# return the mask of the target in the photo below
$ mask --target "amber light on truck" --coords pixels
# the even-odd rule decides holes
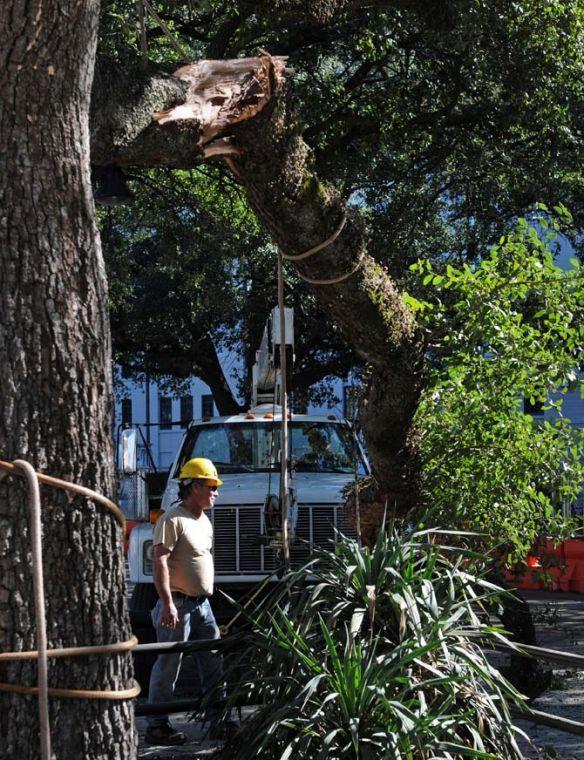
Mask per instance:
[[[159,518],[164,514],[164,510],[160,509],[151,509],[149,513],[149,522],[153,524],[156,523]]]

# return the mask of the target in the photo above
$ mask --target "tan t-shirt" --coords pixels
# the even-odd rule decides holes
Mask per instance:
[[[213,559],[211,554],[213,535],[212,524],[204,512],[196,519],[184,506],[180,505],[167,511],[155,524],[153,540],[153,545],[162,544],[171,551],[168,561],[171,591],[178,591],[191,596],[211,595],[213,591],[214,572]]]

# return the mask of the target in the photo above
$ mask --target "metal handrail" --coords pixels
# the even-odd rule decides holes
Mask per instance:
[[[140,644],[133,649],[135,653],[214,651],[228,648],[242,637],[233,635],[222,639],[210,640],[195,640],[184,642],[175,642]],[[551,649],[511,642],[500,642],[495,650],[502,651],[511,651],[537,659],[554,662],[584,671],[584,655],[571,654]],[[565,718],[530,708],[523,710],[512,705],[509,710],[514,717],[554,728],[567,733],[584,736],[584,723]],[[178,700],[171,702],[151,704],[147,703],[137,704],[135,708],[136,716],[177,713],[198,710],[203,700]],[[242,704],[238,706],[254,706]]]
[[[574,668],[584,670],[584,655],[563,652],[556,650],[513,642],[501,643],[495,649],[502,651],[506,651],[510,650],[533,658],[547,661],[554,662]]]

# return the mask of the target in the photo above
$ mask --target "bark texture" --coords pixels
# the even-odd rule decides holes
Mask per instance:
[[[115,62],[104,59],[97,63],[93,92],[91,116],[91,140],[92,162],[97,165],[111,163],[151,166],[189,167],[207,157],[237,153],[237,148],[231,145],[228,139],[213,140],[228,128],[259,113],[271,99],[273,86],[284,71],[285,59],[263,56],[227,61],[202,61],[181,67],[172,76],[154,69],[145,74],[141,68],[124,69]]]
[[[327,280],[351,275],[335,284],[314,285],[315,292],[358,356],[370,366],[370,377],[361,417],[375,473],[383,489],[377,501],[396,515],[402,515],[417,501],[418,441],[412,423],[423,381],[423,343],[413,317],[389,274],[367,253],[366,234],[357,209],[352,209],[334,188],[321,182],[313,171],[311,153],[298,130],[286,91],[285,70],[266,55],[261,60],[270,64],[270,78],[258,77],[258,86],[264,94],[262,108],[245,119],[233,119],[228,129],[211,130],[216,139],[206,143],[207,150],[218,140],[228,140],[230,150],[225,159],[244,188],[251,204],[281,250],[290,255],[300,254],[330,238],[346,219],[345,224],[334,242],[313,255],[291,264],[306,278]],[[101,100],[99,86],[94,93],[92,112],[98,121],[92,136],[92,161],[154,166],[164,157],[171,166],[187,167],[204,158],[203,145],[208,129],[184,107],[176,107],[173,122],[154,125],[151,118],[163,108],[150,100],[141,107],[133,106],[133,112],[140,112],[142,129],[128,145],[120,141],[108,144],[99,125],[108,106]],[[142,75],[146,82],[137,89],[159,92],[161,105],[175,95],[174,85],[158,75]],[[109,130],[114,134],[127,134],[131,128],[120,125]],[[229,107],[240,113],[244,105],[231,98]],[[124,99],[124,94],[113,94],[116,104]],[[198,155],[193,154],[193,145],[201,145]],[[122,93],[124,77],[117,78]],[[107,117],[115,120],[115,112]]]
[[[331,238],[346,216],[344,227],[333,243],[316,253],[293,264],[300,274],[311,279],[328,280],[349,276],[335,284],[313,285],[315,293],[356,353],[369,366],[369,382],[361,410],[361,421],[376,475],[383,489],[379,497],[396,515],[403,515],[417,499],[417,438],[412,422],[422,385],[423,345],[413,317],[404,303],[402,295],[385,270],[368,255],[365,231],[357,210],[351,209],[335,189],[320,182],[312,170],[310,152],[298,131],[286,97],[281,91],[270,110],[266,109],[252,121],[238,125],[234,141],[243,151],[232,163],[253,207],[280,248],[288,255],[298,255]]]
[[[99,5],[92,0],[11,1],[3,7],[0,49],[0,86],[3,97],[0,120],[0,358],[2,370],[0,429],[0,459],[22,458],[48,474],[88,486],[110,497],[113,493],[111,362],[105,274],[93,210],[87,155],[89,151],[88,115]],[[130,634],[125,598],[121,530],[110,514],[86,499],[45,487],[42,492],[45,589],[49,648],[125,641]],[[27,492],[22,479],[10,477],[0,481],[0,651],[36,649],[32,586]],[[50,698],[50,716],[54,758],[132,758],[137,753],[131,702]],[[130,656],[49,660],[49,685],[53,687],[121,690],[131,685],[132,669]],[[37,698],[0,691],[0,758],[35,758],[40,755]],[[0,665],[0,681],[36,685],[35,661]]]

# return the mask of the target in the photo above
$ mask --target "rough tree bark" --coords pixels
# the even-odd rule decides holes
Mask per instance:
[[[346,217],[346,222],[335,241],[313,255],[294,263],[301,275],[314,280],[345,279],[335,284],[313,285],[316,294],[355,352],[369,366],[369,382],[361,410],[361,421],[375,473],[382,489],[381,493],[371,492],[365,522],[377,526],[386,503],[389,513],[403,515],[417,500],[418,444],[413,418],[422,386],[423,345],[414,320],[394,282],[367,252],[367,240],[358,212],[350,208],[335,189],[320,182],[312,170],[310,152],[298,131],[280,77],[278,97],[254,119],[243,123],[234,130],[234,142],[241,151],[240,156],[228,159],[246,190],[250,202],[280,248],[288,255],[298,255],[331,238]]]
[[[88,160],[89,146],[88,117],[99,5],[91,0],[13,0],[3,7],[0,49],[0,84],[3,100],[0,115],[0,363],[3,372],[0,387],[0,459],[24,458],[40,471],[113,495],[111,364],[105,274],[93,211]],[[89,500],[44,487],[42,493],[45,586],[49,648],[120,642],[130,635],[125,599],[121,530],[109,514]],[[27,494],[22,479],[7,476],[0,483],[0,651],[36,649]],[[132,702],[50,698],[50,716],[54,758],[130,758],[136,755]],[[129,655],[49,660],[50,687],[120,690],[131,685],[132,667]],[[40,755],[36,697],[0,692],[0,757],[36,758]],[[1,665],[0,681],[35,686],[37,665],[32,661]]]
[[[208,157],[224,157],[245,189],[251,205],[285,254],[300,254],[330,238],[346,218],[342,231],[328,247],[294,264],[301,275],[314,279],[330,279],[354,273],[336,284],[314,286],[316,294],[359,357],[370,365],[369,382],[361,418],[374,469],[382,490],[371,498],[377,506],[373,524],[387,503],[389,513],[403,514],[417,501],[418,439],[412,423],[423,382],[423,340],[401,294],[387,272],[367,254],[367,239],[357,210],[351,209],[335,190],[319,181],[311,167],[311,155],[298,130],[286,94],[285,60],[263,56],[257,59],[217,62],[183,67],[174,78],[154,72],[119,72],[105,61],[99,66],[92,104],[92,159],[96,164],[117,163],[121,165],[189,167]],[[223,87],[219,102],[209,95],[214,70],[222,83],[231,63],[240,77],[237,87]],[[249,105],[250,92],[256,106],[241,119],[242,110]],[[206,97],[211,97],[211,107],[205,109]],[[206,73],[197,81],[197,71]]]

